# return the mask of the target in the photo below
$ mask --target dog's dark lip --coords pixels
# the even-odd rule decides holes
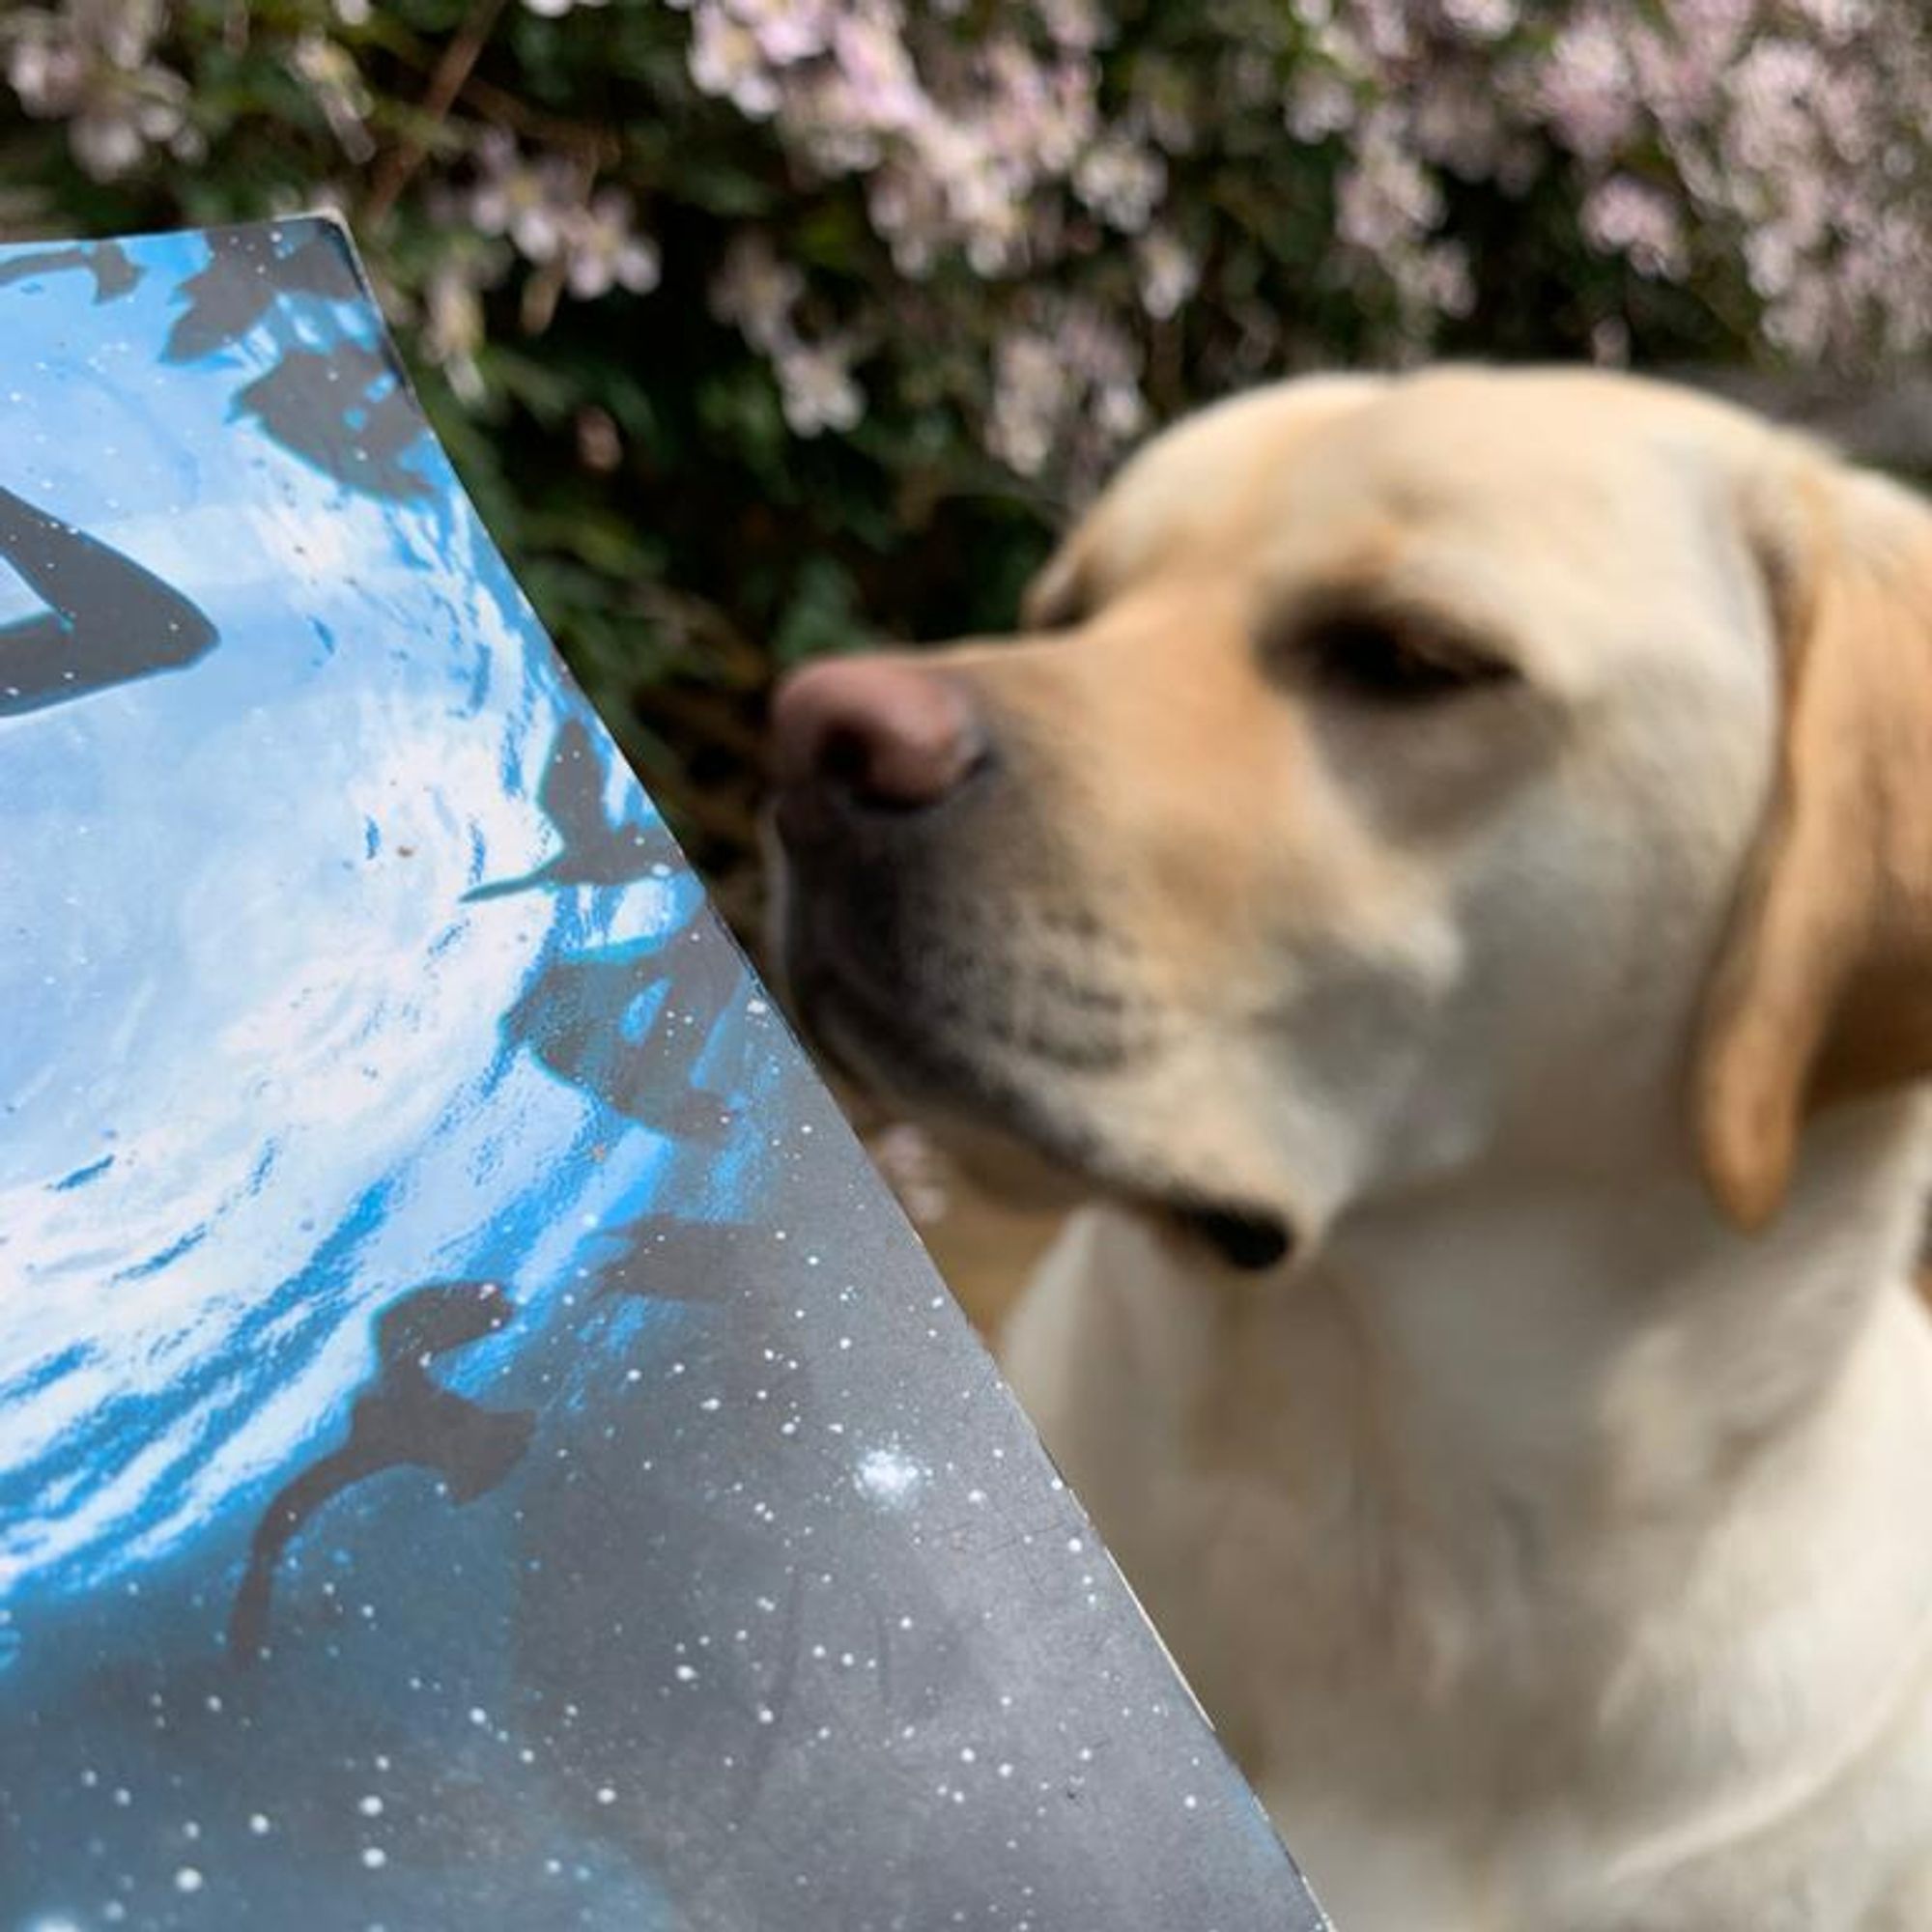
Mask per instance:
[[[1208,1243],[1234,1270],[1262,1274],[1284,1263],[1293,1253],[1294,1242],[1292,1229],[1279,1214],[1254,1208],[1189,1203],[1170,1206],[1168,1211],[1186,1233]]]
[[[982,1122],[1000,1126],[1055,1162],[1169,1220],[1190,1237],[1206,1243],[1229,1267],[1244,1273],[1265,1273],[1289,1259],[1296,1243],[1285,1216],[1258,1204],[1218,1200],[1194,1193],[1167,1193],[1138,1178],[1110,1173],[1099,1147],[1079,1144],[1013,1093],[993,1093],[980,1070],[960,1054],[906,1028],[904,1013],[875,997],[847,972],[829,971],[822,961],[816,970],[797,976],[793,982],[801,1019],[820,1053],[848,1077],[871,1086],[872,1078],[840,1036],[840,1016],[856,1019],[866,1034],[915,1061],[926,1075],[938,1075]]]

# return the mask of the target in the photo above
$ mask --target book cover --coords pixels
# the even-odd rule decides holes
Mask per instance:
[[[311,219],[131,242],[0,248],[0,1932],[192,1927],[436,1932],[441,1927],[1242,1932],[1320,1925],[1293,1867],[879,1182],[509,577],[419,414],[341,229]]]

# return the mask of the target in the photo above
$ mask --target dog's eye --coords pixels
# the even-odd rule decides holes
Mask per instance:
[[[1340,695],[1387,705],[1407,705],[1436,701],[1511,679],[1516,674],[1510,665],[1459,638],[1424,624],[1362,616],[1337,616],[1320,621],[1299,632],[1294,640],[1294,655],[1317,683]]]

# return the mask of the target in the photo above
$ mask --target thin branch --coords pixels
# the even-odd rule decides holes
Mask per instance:
[[[452,39],[437,66],[421,108],[421,119],[433,128],[440,127],[467,83],[508,0],[476,0],[468,18]],[[420,133],[405,141],[388,154],[365,207],[364,219],[371,230],[381,225],[426,156],[430,143]]]
[[[461,98],[481,111],[488,118],[528,138],[557,149],[579,151],[592,156],[599,171],[622,156],[622,144],[608,128],[561,119],[532,108],[513,94],[480,75],[470,74],[460,91]]]

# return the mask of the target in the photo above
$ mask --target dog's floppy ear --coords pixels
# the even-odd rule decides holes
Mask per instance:
[[[1695,1122],[1705,1174],[1720,1206],[1741,1228],[1758,1229],[1776,1214],[1787,1191],[1804,1120],[1815,1109],[1932,1072],[1932,512],[1900,489],[1805,449],[1785,453],[1777,473],[1752,479],[1747,517],[1751,545],[1765,571],[1779,636],[1782,696],[1781,747],[1768,816],[1712,982],[1695,1071]]]

